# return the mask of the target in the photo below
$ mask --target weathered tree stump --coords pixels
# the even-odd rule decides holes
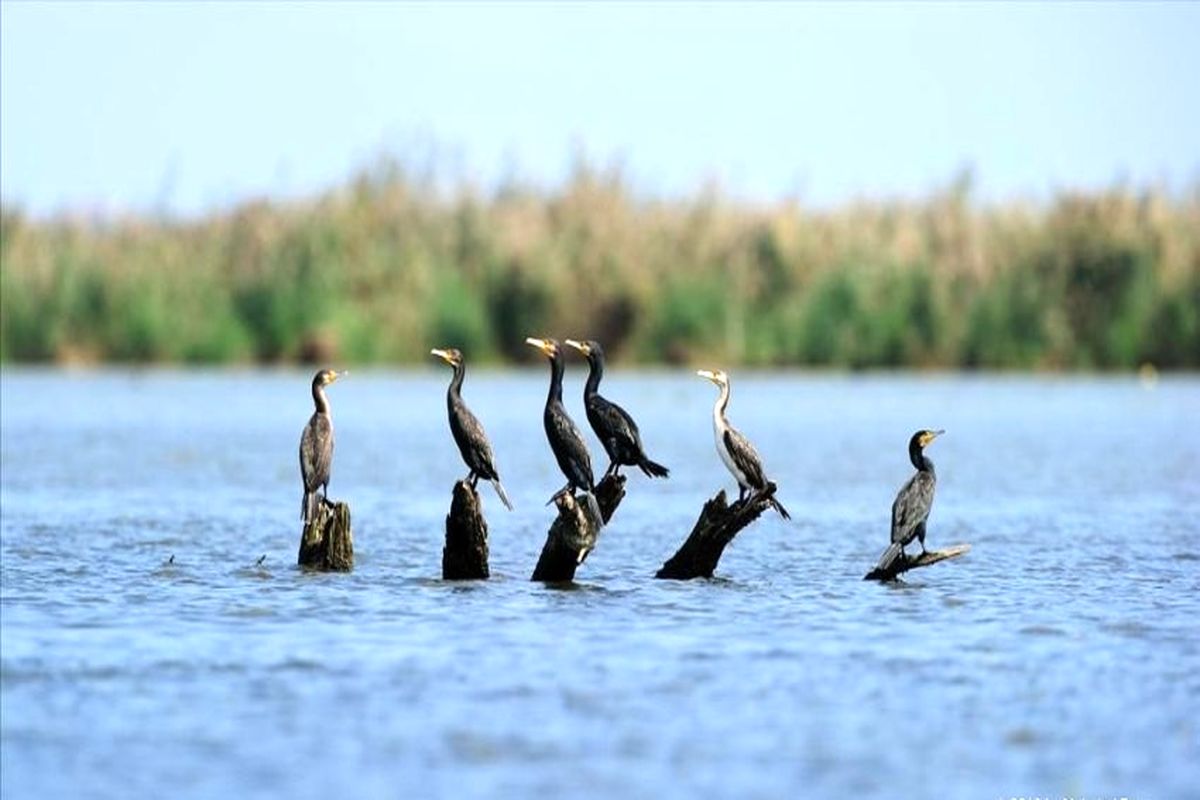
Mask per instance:
[[[690,534],[678,551],[656,573],[655,578],[685,580],[701,577],[711,578],[724,550],[738,533],[757,519],[764,511],[771,508],[776,487],[773,482],[768,484],[767,489],[727,505],[726,494],[723,489],[705,504]]]
[[[577,568],[594,548],[601,529],[610,519],[624,496],[625,476],[611,475],[604,478],[596,488],[595,497],[600,515],[598,520],[585,495],[576,497],[571,493],[564,493],[555,499],[558,515],[552,524],[531,580],[545,582],[568,582],[573,580]]]
[[[465,479],[454,484],[451,508],[445,522],[445,543],[443,551],[442,567],[444,580],[463,580],[486,579],[490,576],[489,565],[488,527],[482,513],[478,492]]]
[[[331,505],[321,501],[314,519],[304,526],[297,562],[301,566],[330,571],[351,571],[354,562],[350,509],[346,503],[340,502]]]
[[[944,560],[956,558],[966,554],[972,547],[968,544],[959,544],[946,549],[926,551],[916,556],[910,556],[904,553],[898,558],[886,569],[875,568],[865,575],[863,580],[893,581],[902,573],[912,569],[929,566]]]

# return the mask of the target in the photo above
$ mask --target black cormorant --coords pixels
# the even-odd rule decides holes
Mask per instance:
[[[317,489],[321,488],[321,499],[327,503],[327,485],[330,478],[334,441],[334,437],[329,404],[323,388],[348,373],[324,369],[317,372],[312,381],[311,389],[315,410],[302,433],[299,450],[299,459],[304,489],[301,518],[307,523],[314,519],[317,506]]]
[[[473,489],[476,485],[477,479],[481,477],[491,482],[503,504],[511,511],[512,506],[505,492],[494,464],[492,449],[481,424],[465,404],[461,396],[461,389],[465,374],[465,364],[463,356],[458,349],[432,349],[431,354],[437,356],[453,367],[453,376],[447,391],[447,401],[450,429],[464,461],[470,470],[467,479]]]
[[[562,383],[564,368],[560,347],[555,339],[526,338],[526,343],[538,348],[549,359],[551,367],[551,378],[544,413],[544,425],[547,437],[561,470],[567,479],[567,485],[554,495],[552,499],[578,488],[590,493],[594,493],[594,483],[589,454],[584,440],[578,428],[568,415],[562,403]]]
[[[598,389],[604,370],[604,354],[601,345],[595,341],[578,341],[567,339],[566,344],[578,350],[586,356],[589,363],[589,374],[584,391],[584,403],[588,420],[611,460],[605,475],[618,473],[621,465],[636,466],[650,477],[666,477],[670,474],[667,468],[649,459],[644,452],[638,426],[624,409],[600,395]]]
[[[887,570],[899,556],[904,555],[904,547],[915,539],[919,540],[923,554],[925,549],[926,522],[931,510],[936,484],[936,475],[933,462],[923,453],[924,449],[944,431],[920,430],[913,434],[909,443],[909,457],[917,471],[901,488],[892,506],[891,542],[878,563],[877,570]]]
[[[722,460],[738,482],[739,488],[739,500],[744,498],[748,490],[759,492],[766,490],[768,482],[763,469],[761,459],[752,444],[738,431],[730,425],[725,415],[730,396],[730,386],[727,374],[723,371],[698,370],[697,374],[710,380],[721,389],[713,410],[713,426],[717,450]],[[790,519],[790,513],[772,496],[768,502],[786,519]]]

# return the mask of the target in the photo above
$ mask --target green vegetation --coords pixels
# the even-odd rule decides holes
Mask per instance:
[[[423,362],[431,345],[458,346],[476,359],[526,359],[526,334],[598,338],[618,358],[648,361],[841,366],[1125,369],[1149,363],[1162,368],[1200,367],[1200,186],[1183,197],[1119,188],[1092,195],[1063,195],[1044,205],[982,206],[972,202],[963,182],[922,201],[858,203],[834,210],[814,210],[790,201],[759,208],[706,192],[688,200],[642,200],[621,173],[581,167],[555,191],[508,185],[487,198],[468,189],[447,193],[387,163],[318,199],[300,204],[253,203],[197,221],[138,218],[92,222],[69,219],[31,220],[15,209],[4,208],[0,222],[0,357],[7,361],[225,362],[252,361]]]

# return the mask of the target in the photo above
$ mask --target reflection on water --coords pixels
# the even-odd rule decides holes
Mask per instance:
[[[1149,390],[1132,379],[734,376],[730,417],[757,445],[795,520],[766,515],[728,549],[717,580],[674,584],[649,578],[685,536],[706,497],[732,483],[712,448],[710,384],[686,375],[614,373],[604,386],[638,417],[650,455],[673,469],[668,482],[631,474],[628,496],[580,573],[578,591],[555,591],[527,582],[552,512],[543,503],[562,483],[541,431],[544,373],[470,373],[464,394],[488,429],[516,511],[508,514],[486,491],[494,580],[448,585],[438,579],[443,522],[452,484],[464,471],[445,424],[443,372],[356,374],[330,389],[338,440],[330,495],[352,503],[358,564],[351,575],[304,574],[293,567],[298,536],[297,438],[309,412],[308,374],[285,372],[78,374],[6,371],[1,375],[0,684],[4,796],[333,796],[581,794],[638,797],[665,795],[932,797],[1080,796],[1188,797],[1200,783],[1200,570],[1200,439],[1194,421],[1200,382],[1166,378]],[[948,429],[929,452],[940,470],[929,544],[972,543],[968,557],[914,573],[904,586],[860,582],[886,542],[890,501],[908,474],[906,439],[920,426]],[[582,423],[579,373],[568,374],[569,407]]]

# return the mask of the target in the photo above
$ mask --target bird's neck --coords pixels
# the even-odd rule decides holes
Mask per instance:
[[[934,473],[934,464],[924,453],[923,448],[915,444],[910,445],[909,452],[910,460],[917,470],[923,472]]]
[[[551,377],[547,399],[547,406],[554,402],[561,402],[562,396],[562,384],[564,371],[564,367],[561,358],[557,355],[550,357]]]
[[[314,382],[312,389],[312,395],[315,407],[317,413],[328,415],[330,412],[329,404],[323,388],[320,384]]]
[[[730,389],[728,384],[720,385],[720,390],[719,395],[714,405],[713,414],[714,425],[718,428],[722,427],[725,423],[725,416],[730,397]]]
[[[589,360],[589,373],[584,390],[584,397],[589,398],[596,395],[603,375],[604,367],[603,362],[598,356]]]
[[[448,389],[448,396],[452,398],[461,396],[461,389],[465,376],[465,363],[460,363],[454,366],[453,376]]]

